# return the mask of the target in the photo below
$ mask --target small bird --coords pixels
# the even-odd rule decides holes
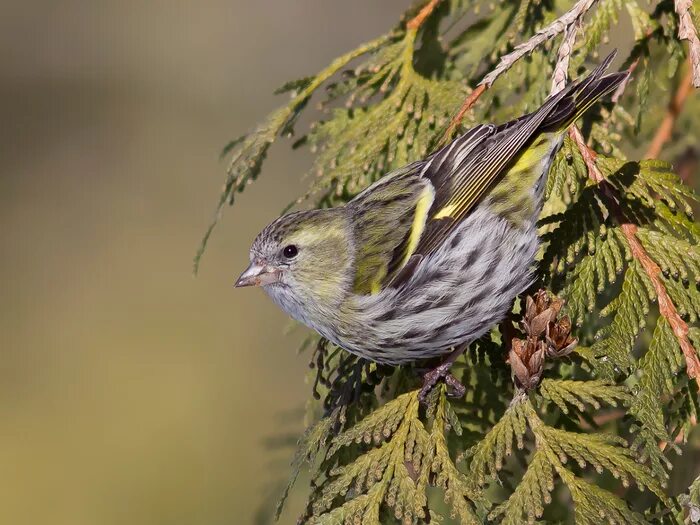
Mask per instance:
[[[381,364],[399,365],[440,357],[443,362],[424,376],[423,395],[441,378],[460,391],[459,386],[449,373],[449,367],[468,344],[485,334],[509,312],[515,298],[534,282],[534,263],[538,245],[536,222],[541,209],[547,172],[569,126],[602,97],[617,89],[628,73],[603,74],[614,57],[612,53],[587,78],[577,80],[546,100],[538,110],[502,125],[484,124],[474,127],[428,157],[388,173],[344,205],[335,208],[296,212],[280,217],[262,230],[250,249],[250,265],[241,275],[234,286],[261,286],[283,311],[350,353]]]

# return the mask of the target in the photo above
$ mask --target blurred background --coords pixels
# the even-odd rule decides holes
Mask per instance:
[[[317,0],[246,2],[238,0],[162,1],[12,1],[0,4],[0,301],[0,524],[249,524],[288,473],[292,450],[274,444],[302,431],[302,408],[311,388],[304,381],[308,357],[295,355],[302,333],[283,334],[287,318],[258,290],[234,290],[231,285],[246,263],[248,248],[256,233],[304,188],[301,176],[310,164],[305,152],[293,154],[285,143],[273,149],[259,182],[241,196],[216,230],[197,278],[192,277],[191,260],[216,203],[226,167],[217,159],[221,148],[283,102],[271,93],[285,81],[316,72],[340,53],[391,28],[407,1]],[[299,510],[300,501],[292,501],[281,523],[291,523]]]

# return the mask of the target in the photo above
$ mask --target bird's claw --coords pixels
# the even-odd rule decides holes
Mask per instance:
[[[442,379],[448,387],[448,396],[456,398],[461,398],[466,394],[466,389],[462,383],[450,373],[451,362],[449,363],[444,363],[425,373],[423,377],[423,384],[419,393],[419,401],[423,404],[434,387]]]

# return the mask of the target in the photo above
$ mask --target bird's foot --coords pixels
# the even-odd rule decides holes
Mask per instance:
[[[439,381],[443,379],[448,388],[448,394],[450,397],[461,398],[465,395],[466,389],[462,383],[450,373],[450,369],[452,362],[451,361],[442,364],[430,370],[423,375],[423,384],[419,394],[419,402],[424,403],[428,395]]]

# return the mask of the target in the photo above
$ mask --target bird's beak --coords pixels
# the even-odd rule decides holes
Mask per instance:
[[[253,262],[248,267],[239,277],[234,286],[236,287],[259,286],[264,286],[279,281],[280,274],[279,270],[271,267]]]

